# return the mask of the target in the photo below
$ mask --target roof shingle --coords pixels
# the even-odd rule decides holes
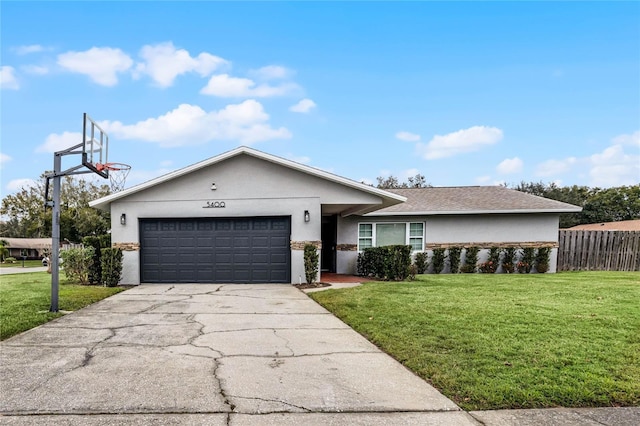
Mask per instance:
[[[534,212],[538,213],[549,212],[557,213],[572,212],[581,212],[581,207],[529,194],[499,186],[469,186],[465,187],[438,187],[399,189],[391,189],[387,191],[406,197],[406,202],[379,210],[370,214],[371,216],[384,215],[417,214],[463,214],[496,213],[517,213]]]

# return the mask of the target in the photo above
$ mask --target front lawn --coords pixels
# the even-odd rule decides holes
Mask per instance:
[[[414,282],[369,283],[355,288],[311,293],[312,297],[352,327],[433,385],[463,408],[469,410],[547,407],[632,406],[640,405],[640,273],[604,272],[579,272],[537,275],[499,274],[422,275]]]
[[[1,275],[0,280],[0,341],[16,334],[47,322],[64,314],[54,313],[48,312],[50,307],[51,281],[51,275],[45,272],[37,272],[8,275]],[[59,294],[59,309],[66,311],[77,310],[81,308],[124,290],[122,287],[81,286],[64,283],[64,275],[61,274],[61,282]]]
[[[0,264],[0,268],[22,268],[23,266],[23,261],[20,259],[16,259],[16,261],[12,263],[5,262],[1,262]],[[24,263],[24,268],[42,267],[43,265],[41,260],[25,260]]]

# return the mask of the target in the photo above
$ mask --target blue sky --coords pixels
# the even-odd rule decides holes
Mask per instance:
[[[53,152],[80,142],[83,111],[102,123],[110,135],[110,160],[132,164],[128,186],[244,145],[358,180],[374,182],[376,177],[391,174],[402,179],[420,172],[435,186],[484,185],[537,181],[605,187],[640,183],[640,2],[413,2],[397,3],[336,2],[230,3],[208,2],[1,2],[1,98],[1,194],[10,194],[52,167]]]

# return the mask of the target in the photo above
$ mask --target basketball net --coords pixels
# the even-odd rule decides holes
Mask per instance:
[[[125,185],[126,179],[131,169],[130,165],[122,163],[107,163],[103,164],[97,163],[96,167],[99,171],[108,170],[108,174],[110,182],[110,187],[113,193],[123,191]]]

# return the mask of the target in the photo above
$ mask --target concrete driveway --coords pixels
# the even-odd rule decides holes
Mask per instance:
[[[144,285],[129,290],[5,341],[0,345],[0,424],[35,424],[102,425],[106,424],[317,425],[365,425],[390,424],[478,425],[474,419],[422,380],[370,343],[294,287],[286,285]]]

